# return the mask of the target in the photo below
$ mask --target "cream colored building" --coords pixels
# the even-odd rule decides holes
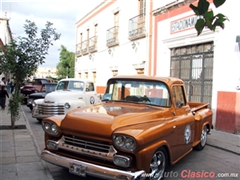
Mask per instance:
[[[95,80],[99,94],[104,92],[107,79],[117,74],[140,74],[162,76],[172,76],[181,78],[185,83],[188,101],[199,101],[208,102],[214,113],[213,118],[213,124],[216,129],[222,130],[227,132],[240,134],[240,75],[239,71],[240,63],[240,32],[239,19],[236,13],[240,4],[239,0],[226,1],[222,6],[216,9],[213,3],[213,0],[209,0],[211,9],[216,13],[223,13],[229,18],[224,29],[218,28],[213,32],[207,29],[199,36],[194,28],[197,18],[189,7],[190,3],[198,4],[198,0],[135,0],[129,1],[118,0],[114,1],[103,1],[99,4],[96,4],[90,12],[79,17],[76,24],[76,52],[75,77],[83,77]]]
[[[0,48],[5,48],[2,46],[9,44],[12,40],[12,35],[9,23],[9,19],[7,17],[7,13],[4,13],[4,17],[0,17]],[[0,80],[2,77],[11,78],[10,75],[11,74],[5,74],[1,73],[0,76]]]
[[[38,67],[38,68],[35,74],[34,73],[34,78],[45,78],[49,76],[56,78],[57,77],[56,72],[56,68],[44,67]]]

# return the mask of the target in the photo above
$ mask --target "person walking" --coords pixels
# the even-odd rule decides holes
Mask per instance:
[[[2,80],[0,82],[0,86],[6,86],[6,78],[4,77],[2,77]]]
[[[11,83],[9,78],[6,83],[7,90],[8,94],[11,93]]]
[[[6,103],[6,97],[10,98],[9,97],[8,92],[7,93],[6,86],[1,86],[0,95],[0,105],[3,111],[5,109]]]

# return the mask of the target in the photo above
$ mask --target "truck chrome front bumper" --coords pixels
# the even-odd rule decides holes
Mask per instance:
[[[125,171],[123,170],[119,170],[111,168],[105,167],[98,165],[77,160],[70,158],[64,157],[53,153],[45,149],[41,152],[42,159],[50,163],[70,169],[70,164],[75,164],[86,167],[86,175],[88,175],[98,177],[105,179],[114,180],[122,179],[131,180],[144,180],[145,178],[145,171],[141,170],[136,172]]]

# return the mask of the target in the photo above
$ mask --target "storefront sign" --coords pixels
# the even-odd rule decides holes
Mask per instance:
[[[179,32],[185,30],[195,27],[195,25],[197,21],[199,18],[198,16],[192,15],[193,16],[189,16],[181,19],[176,20],[171,22],[171,34]]]

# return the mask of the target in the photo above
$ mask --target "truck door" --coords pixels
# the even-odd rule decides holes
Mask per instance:
[[[174,115],[175,113],[176,119],[176,125],[177,139],[177,143],[178,157],[179,157],[191,150],[194,137],[194,118],[187,103],[184,89],[183,85],[174,85],[172,88],[173,105],[175,110]]]
[[[87,82],[86,85],[85,100],[86,105],[89,105],[94,104],[98,102],[97,95],[97,94],[95,90],[94,83],[92,82]]]

